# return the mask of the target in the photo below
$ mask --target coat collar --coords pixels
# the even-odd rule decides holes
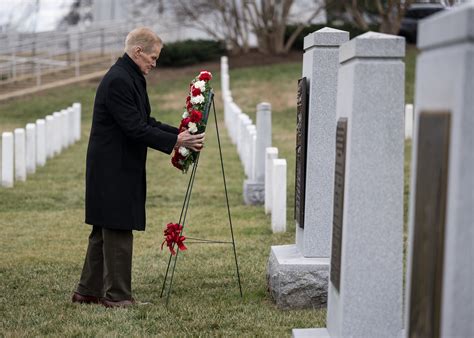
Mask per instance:
[[[124,53],[122,57],[120,57],[117,61],[117,65],[124,67],[134,78],[137,78],[146,83],[146,82],[145,78],[140,69],[138,65],[129,57],[127,53]]]

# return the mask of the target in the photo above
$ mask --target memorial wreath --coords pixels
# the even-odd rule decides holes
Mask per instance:
[[[209,83],[212,78],[212,74],[208,71],[201,71],[199,75],[192,80],[189,86],[189,94],[186,99],[186,105],[179,128],[179,133],[187,129],[192,134],[200,133],[204,131],[206,126],[206,122],[203,115],[206,106],[209,106],[210,94],[212,88]],[[198,152],[193,151],[185,147],[180,147],[175,149],[171,161],[174,167],[180,169],[183,173],[187,172],[191,164],[195,163]]]
[[[180,133],[188,129],[191,134],[201,133],[205,131],[207,116],[204,116],[209,108],[210,104],[212,88],[209,83],[212,78],[212,74],[208,71],[201,71],[199,75],[192,80],[189,86],[189,94],[186,99],[186,105],[179,128]],[[164,240],[161,246],[162,250],[165,243],[172,255],[177,254],[173,247],[177,244],[178,250],[187,250],[184,244],[185,236],[182,237],[183,225],[176,223],[168,223],[164,231]],[[171,160],[173,166],[186,173],[191,165],[196,162],[199,153],[182,146],[174,149],[174,153]]]

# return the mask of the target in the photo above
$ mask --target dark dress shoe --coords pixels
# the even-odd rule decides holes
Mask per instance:
[[[100,301],[102,305],[108,308],[126,307],[134,305],[136,303],[134,299],[128,300],[115,301],[109,300],[105,298],[102,298]]]
[[[92,296],[79,294],[78,292],[74,292],[72,298],[72,302],[75,303],[85,304],[89,304],[93,303],[94,304],[98,304],[100,300],[99,297]]]

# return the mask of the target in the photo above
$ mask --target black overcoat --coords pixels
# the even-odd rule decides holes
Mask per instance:
[[[102,80],[97,90],[94,104],[93,119],[87,153],[86,166],[86,212],[85,223],[111,229],[132,230],[144,230],[146,223],[145,211],[146,191],[146,173],[145,169],[148,147],[170,154],[177,140],[178,129],[174,127],[161,123],[150,117],[150,106],[146,89],[146,81],[139,68],[128,55],[124,54],[110,69]]]

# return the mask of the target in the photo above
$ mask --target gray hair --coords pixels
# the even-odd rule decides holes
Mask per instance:
[[[125,52],[132,53],[134,48],[138,46],[142,48],[145,53],[150,53],[153,51],[153,47],[157,44],[160,48],[164,45],[160,37],[150,29],[146,27],[139,27],[131,31],[127,36],[125,42]]]

